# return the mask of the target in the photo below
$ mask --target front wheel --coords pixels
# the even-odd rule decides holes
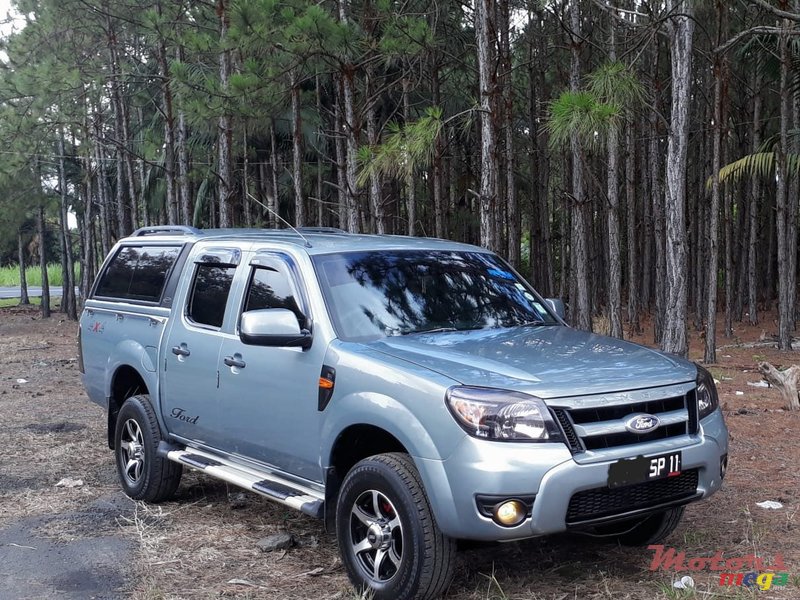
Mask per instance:
[[[418,472],[408,454],[390,453],[373,456],[357,463],[346,476],[338,497],[336,527],[341,556],[349,577],[356,587],[365,591],[370,590],[375,600],[423,600],[437,597],[442,594],[452,579],[455,560],[456,542],[443,535],[436,524]]]
[[[115,454],[118,474],[123,491],[132,499],[157,502],[169,499],[177,489],[182,475],[182,466],[157,455],[157,449],[162,437],[159,425],[147,394],[128,398],[118,413],[115,432]]]

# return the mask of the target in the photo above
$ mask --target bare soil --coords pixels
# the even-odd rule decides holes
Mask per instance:
[[[111,452],[106,445],[105,414],[87,400],[80,382],[76,357],[76,326],[58,316],[42,321],[34,309],[0,308],[0,598],[83,597],[150,599],[260,598],[303,599],[358,598],[342,569],[334,537],[325,533],[320,523],[262,498],[186,471],[176,500],[158,505],[132,503],[119,493]],[[666,543],[690,557],[709,557],[721,550],[726,558],[758,554],[769,564],[780,554],[791,577],[788,585],[760,592],[763,598],[800,599],[800,486],[797,471],[800,460],[800,413],[785,411],[776,390],[748,385],[760,380],[755,363],[766,359],[780,368],[800,362],[800,354],[778,352],[770,341],[777,328],[770,316],[765,325],[753,327],[736,324],[733,338],[719,337],[718,364],[708,366],[719,382],[721,401],[731,433],[730,466],[724,488],[709,501],[689,506],[681,526]],[[752,598],[760,593],[744,588],[719,586],[719,574],[708,571],[651,571],[652,550],[619,547],[587,536],[562,536],[467,549],[460,553],[456,577],[445,598],[452,600],[503,599],[554,599]],[[70,572],[52,560],[57,554],[71,556],[107,555],[113,559]],[[257,540],[278,532],[292,533],[298,544],[285,551],[262,553]],[[685,574],[695,578],[695,590],[677,591],[671,584]],[[693,331],[691,358],[702,359],[702,337]],[[778,511],[758,508],[757,501],[774,500],[784,505]],[[56,487],[63,478],[82,479],[78,487]],[[653,335],[644,322],[646,333],[633,339],[650,345]],[[25,574],[8,565],[28,565]]]

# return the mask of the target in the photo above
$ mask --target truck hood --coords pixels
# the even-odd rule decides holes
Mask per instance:
[[[463,384],[517,390],[547,398],[615,392],[695,381],[697,367],[688,361],[661,353],[637,344],[561,326],[532,326],[505,329],[417,334],[385,338],[366,344],[370,349],[425,367]]]

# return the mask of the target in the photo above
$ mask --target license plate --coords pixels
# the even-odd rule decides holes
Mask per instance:
[[[674,452],[653,457],[640,456],[632,459],[622,459],[609,465],[608,480],[608,487],[615,488],[680,475],[682,458],[681,452]]]

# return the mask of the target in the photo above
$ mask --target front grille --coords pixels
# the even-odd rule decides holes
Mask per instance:
[[[555,407],[552,411],[562,430],[570,450],[574,453],[579,453],[585,450],[598,450],[658,440],[696,433],[698,429],[696,401],[693,389],[688,394],[663,399],[578,409]],[[626,430],[624,423],[627,418],[637,413],[651,414],[664,420],[665,414],[674,414],[682,410],[683,414],[679,421],[669,423],[663,422],[655,430],[645,433],[633,433]],[[601,423],[604,425],[605,431],[591,431]]]
[[[567,414],[567,409],[557,408],[552,410],[564,434],[568,446],[571,452],[574,453],[581,452],[583,448]]]
[[[565,523],[569,524],[616,515],[639,509],[644,509],[694,496],[697,491],[699,476],[697,468],[683,472],[677,476],[613,489],[606,487],[582,491],[574,494],[570,500]]]

